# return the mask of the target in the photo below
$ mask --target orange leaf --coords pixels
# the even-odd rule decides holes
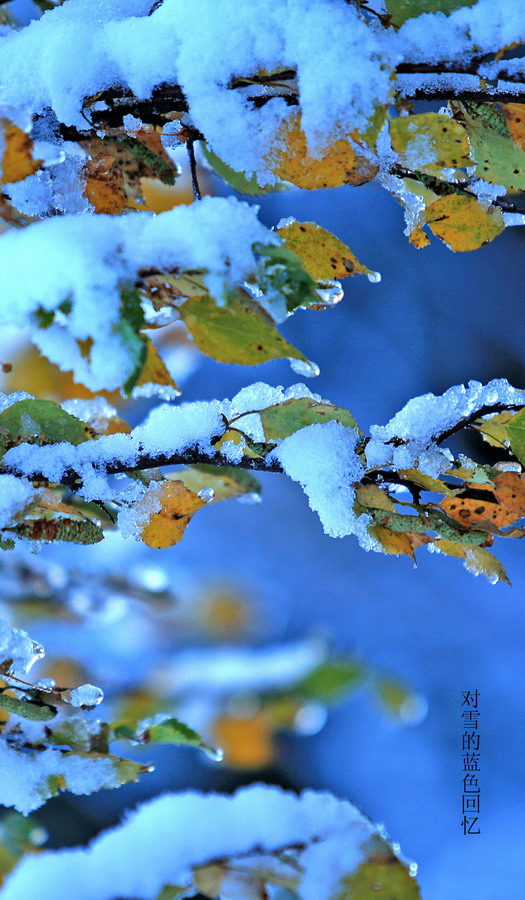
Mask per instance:
[[[105,154],[99,154],[88,160],[84,168],[85,188],[85,195],[94,208],[96,213],[114,215],[120,213],[126,204],[126,196],[123,186],[121,173],[112,156]]]
[[[525,150],[525,104],[509,103],[507,104],[502,104],[502,108],[506,117],[508,126],[515,145],[518,149]]]
[[[35,173],[41,165],[42,160],[34,160],[31,154],[33,143],[30,137],[20,128],[4,119],[0,119],[0,134],[3,130],[4,147],[3,156],[0,163],[0,183],[5,184],[18,182]]]
[[[216,720],[214,728],[214,739],[224,752],[224,760],[229,765],[242,768],[260,768],[269,764],[274,756],[273,735],[271,723],[264,714],[260,713],[248,718],[243,718],[232,716],[222,716]]]
[[[305,133],[301,129],[300,115],[295,115],[284,123],[278,136],[284,146],[273,152],[273,173],[282,180],[290,182],[301,188],[311,190],[336,187],[344,184],[359,185],[369,182],[377,175],[378,168],[368,157],[358,154],[351,143],[347,140],[339,139],[334,141],[320,158],[315,158],[308,153]]]
[[[161,509],[152,513],[141,532],[141,538],[148,546],[157,549],[162,549],[172,546],[180,541],[189,522],[194,513],[206,504],[198,495],[186,488],[182,482],[172,481],[165,481],[159,486],[158,482],[154,482],[138,505],[138,511],[151,502],[152,498],[160,500]]]

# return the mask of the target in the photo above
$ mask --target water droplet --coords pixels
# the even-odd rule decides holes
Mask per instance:
[[[205,755],[211,760],[215,762],[222,762],[224,758],[224,751],[220,748],[205,747],[204,750]]]
[[[328,715],[326,706],[320,703],[308,703],[301,707],[297,712],[294,718],[294,730],[299,734],[306,736],[310,736],[318,733],[324,727]]]
[[[411,862],[409,866],[409,872],[410,876],[415,878],[417,876],[418,870],[418,864],[414,862]]]
[[[336,280],[318,281],[319,286],[316,291],[320,298],[322,303],[327,306],[333,306],[337,304],[342,300],[344,293],[340,282]]]
[[[213,502],[215,495],[215,490],[212,488],[203,488],[198,492],[198,496],[200,497],[203,502],[208,503]]]
[[[382,278],[381,273],[377,272],[369,272],[367,276],[369,281],[373,283],[378,283],[380,282]]]
[[[249,493],[242,494],[238,496],[237,500],[241,503],[250,505],[260,503],[262,502],[262,498],[260,494],[256,492],[247,492]]]
[[[308,360],[300,360],[289,358],[290,366],[295,373],[303,376],[304,377],[314,377],[320,375],[320,370],[316,363]]]

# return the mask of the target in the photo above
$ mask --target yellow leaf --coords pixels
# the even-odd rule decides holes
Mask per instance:
[[[214,739],[224,752],[224,761],[231,766],[242,768],[260,768],[269,764],[274,756],[273,731],[271,723],[265,713],[259,713],[251,717],[244,718],[226,715],[217,719],[214,726]]]
[[[385,510],[391,512],[395,512],[395,506],[388,494],[376,485],[372,484],[363,485],[357,489],[356,496],[359,502],[365,507]]]
[[[138,513],[142,509],[146,509],[153,499],[161,501],[161,509],[152,513],[141,531],[141,538],[148,546],[157,549],[162,549],[172,546],[180,541],[189,522],[194,513],[206,504],[200,497],[189,490],[180,482],[174,481],[166,481],[159,486],[158,482],[152,484],[138,505]]]
[[[485,441],[491,445],[500,449],[508,447],[509,437],[505,426],[511,419],[515,418],[516,414],[514,410],[507,410],[473,425],[479,432]]]
[[[412,245],[417,249],[424,248],[430,244],[430,240],[428,236],[421,227],[417,227],[409,234],[409,240]]]
[[[376,538],[382,546],[383,552],[394,555],[406,555],[415,560],[415,556],[411,541],[407,533],[395,532],[381,525],[376,525],[369,528],[370,534]]]
[[[320,158],[315,158],[308,153],[305,133],[302,131],[300,116],[297,114],[286,121],[281,128],[278,138],[283,146],[273,153],[273,173],[282,180],[290,182],[301,188],[313,190],[336,187],[344,184],[359,185],[369,182],[375,177],[379,167],[365,155],[358,154],[349,140],[337,139],[331,144]]]
[[[371,270],[361,264],[349,248],[333,234],[312,222],[295,222],[278,230],[278,234],[284,239],[287,248],[297,255],[302,261],[307,271],[315,281],[324,280],[338,279],[355,274],[374,274]]]
[[[123,186],[121,173],[114,158],[108,154],[98,154],[87,161],[83,172],[85,183],[84,193],[97,214],[118,215],[126,205],[126,196]]]
[[[18,182],[35,173],[41,165],[42,160],[34,160],[31,154],[33,143],[31,139],[22,129],[5,119],[0,119],[0,148],[2,144],[2,136],[4,146],[2,158],[0,162],[0,183],[5,184]]]
[[[483,574],[492,584],[500,580],[510,585],[510,582],[503,566],[489,551],[479,547],[474,547],[447,540],[435,540],[435,547],[445,554],[453,557],[460,558],[465,560],[465,567],[473,574]]]
[[[438,175],[443,168],[462,167],[471,164],[469,140],[465,128],[458,122],[443,114],[435,113],[423,113],[395,118],[390,121],[390,132],[393,149],[398,153],[401,164],[409,169]]]
[[[180,394],[180,391],[170,374],[156,347],[150,339],[146,339],[147,348],[146,349],[147,354],[145,362],[135,387],[139,387],[149,384],[168,386]]]
[[[481,205],[474,196],[456,194],[450,194],[440,198],[430,205],[426,212],[427,222],[434,234],[441,238],[452,250],[461,252],[475,250],[490,242],[504,230],[504,224],[501,210],[494,207],[488,208]]]

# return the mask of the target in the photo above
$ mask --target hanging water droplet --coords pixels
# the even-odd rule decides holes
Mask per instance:
[[[369,281],[373,283],[378,283],[380,282],[382,278],[381,273],[377,272],[369,272],[367,276]]]
[[[340,282],[336,280],[329,280],[325,281],[319,281],[316,293],[318,294],[323,305],[328,306],[333,306],[337,304],[342,300],[344,293]]]
[[[208,503],[213,502],[215,495],[215,490],[212,488],[203,488],[198,492],[198,496],[200,497],[203,502]]]
[[[418,864],[414,862],[411,862],[409,866],[409,872],[410,876],[415,878],[417,876],[418,870]]]
[[[220,748],[205,747],[204,750],[205,755],[211,760],[215,762],[222,762],[224,758],[224,751]]]
[[[318,366],[315,362],[307,360],[300,360],[289,358],[290,366],[295,373],[303,376],[304,377],[314,377],[320,375],[320,370]]]

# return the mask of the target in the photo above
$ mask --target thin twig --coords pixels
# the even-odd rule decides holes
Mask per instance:
[[[190,167],[191,178],[192,182],[193,196],[194,200],[201,200],[202,198],[197,175],[197,169],[194,148],[195,137],[190,137],[187,142],[187,149]]]

